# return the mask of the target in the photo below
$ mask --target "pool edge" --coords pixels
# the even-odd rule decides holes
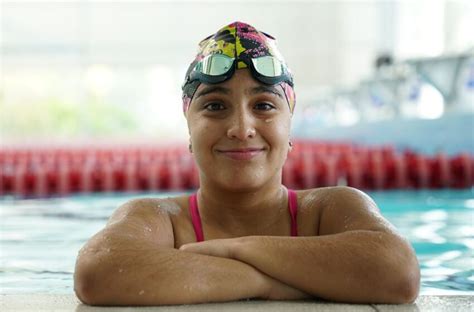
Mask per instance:
[[[287,311],[289,307],[293,311],[308,311],[308,309],[314,309],[320,311],[474,311],[474,294],[472,295],[444,295],[440,296],[430,295],[422,295],[418,297],[414,304],[392,305],[381,304],[363,305],[332,303],[317,301],[264,301],[258,300],[230,302],[226,303],[172,306],[147,307],[138,309],[141,311],[208,311],[212,310],[221,311],[239,311],[243,310],[248,311]],[[86,312],[107,310],[108,311],[119,311],[130,310],[130,307],[111,307],[105,308],[83,305],[74,294],[2,294],[0,297],[0,311],[82,311]]]

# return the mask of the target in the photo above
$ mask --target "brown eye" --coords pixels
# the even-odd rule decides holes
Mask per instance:
[[[268,111],[276,108],[275,107],[275,106],[269,103],[263,102],[256,104],[255,107],[258,111],[259,110]]]
[[[204,108],[209,111],[217,111],[225,109],[224,105],[220,103],[214,102],[213,102],[205,105]]]

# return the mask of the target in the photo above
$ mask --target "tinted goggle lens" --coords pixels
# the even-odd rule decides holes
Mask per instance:
[[[206,57],[197,63],[194,70],[203,74],[211,76],[218,76],[222,75],[226,73],[233,67],[234,59],[224,55],[218,54],[214,54]],[[275,57],[269,56],[262,56],[264,57],[255,58],[251,59],[253,66],[258,73],[264,76],[269,77],[278,77],[284,74],[283,63]]]
[[[262,75],[268,77],[278,77],[282,75],[283,73],[283,65],[279,60],[274,57],[268,56],[265,56],[261,57],[252,59],[252,62],[256,71]]]
[[[217,76],[222,75],[228,72],[232,67],[234,59],[228,57],[224,55],[214,54],[216,55],[210,55],[206,57],[202,60],[196,65],[195,70],[203,74],[211,76]]]

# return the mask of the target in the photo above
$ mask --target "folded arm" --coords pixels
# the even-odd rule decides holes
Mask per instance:
[[[153,200],[135,200],[125,205],[114,214],[105,228],[94,236],[80,251],[77,259],[74,280],[75,291],[80,300],[90,305],[149,305],[182,304],[227,301],[256,297],[266,298],[270,289],[276,290],[283,298],[290,299],[303,298],[305,294],[262,273],[252,266],[237,260],[198,254],[184,253],[174,248],[174,239],[172,225],[166,210],[166,203]]]
[[[418,294],[419,282],[419,269],[415,254],[409,243],[398,235],[388,222],[383,219],[374,203],[360,191],[348,188],[339,188],[336,195],[324,209],[321,216],[319,236],[299,237],[252,236],[227,240],[218,240],[195,244],[185,245],[182,250],[236,259],[251,265],[260,271],[282,282],[315,296],[330,300],[359,303],[399,303],[412,302]]]

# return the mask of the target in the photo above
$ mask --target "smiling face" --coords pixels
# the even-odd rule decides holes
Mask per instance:
[[[288,153],[291,118],[290,110],[281,86],[268,86],[260,83],[253,78],[248,69],[236,70],[233,77],[224,83],[213,85],[201,84],[197,90],[186,115],[194,156],[200,171],[201,182],[211,183],[227,189],[236,190],[249,190],[256,189],[269,182],[281,183],[281,172]]]

